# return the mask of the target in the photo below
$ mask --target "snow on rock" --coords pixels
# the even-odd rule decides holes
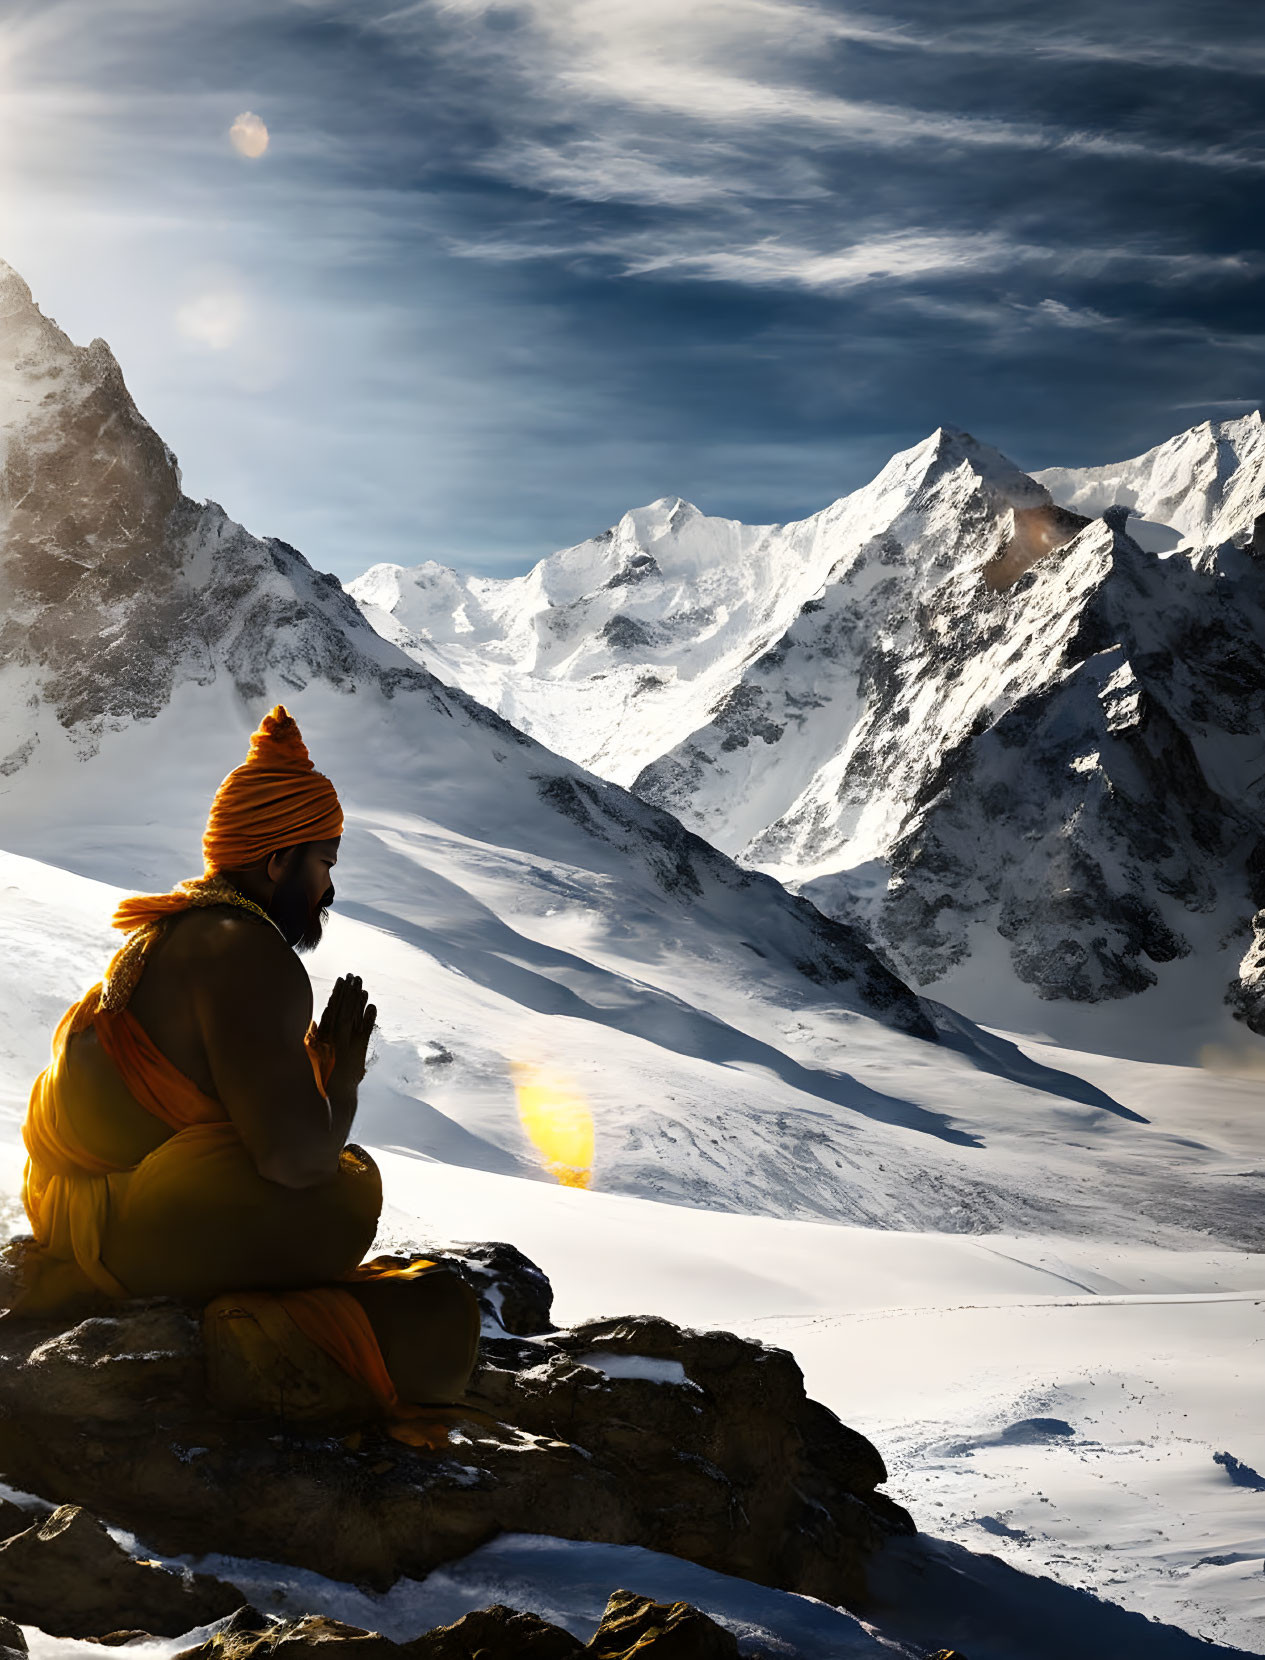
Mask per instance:
[[[699,1388],[687,1376],[683,1365],[680,1361],[658,1357],[593,1350],[575,1356],[575,1363],[595,1370],[608,1379],[636,1379],[676,1387]]]
[[[1158,993],[1147,1007],[1179,1010],[1185,1059],[1233,1013],[1265,1034],[1265,979],[1251,921],[1265,903],[1265,849],[1258,832],[1265,767],[1265,541],[1253,528],[1265,498],[1265,437],[1255,416],[1194,429],[1131,464],[1030,478],[968,435],[942,430],[890,462],[872,483],[797,526],[745,527],[662,501],[511,583],[381,567],[353,585],[391,636],[557,748],[663,806],[744,865],[768,871],[831,914],[864,927],[904,978],[993,1023],[1001,985],[1020,1024],[1039,1030],[1077,1022],[1056,1012]],[[1166,557],[1183,534],[1199,540]],[[1112,525],[1085,518],[1108,508]]]

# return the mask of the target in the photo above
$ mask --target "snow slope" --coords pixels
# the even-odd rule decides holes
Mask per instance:
[[[873,483],[798,526],[753,528],[707,519],[683,504],[662,503],[628,516],[605,538],[562,552],[511,584],[381,566],[350,586],[383,631],[569,754],[632,786],[748,866],[768,871],[833,915],[862,925],[904,977],[986,1020],[1017,981],[1016,1022],[1075,1041],[1104,1042],[1121,1024],[1114,1008],[1086,1021],[1084,1006],[1132,1001],[1146,1006],[1125,1025],[1152,1029],[1180,1007],[1184,1057],[1223,1037],[1231,1013],[1265,1029],[1265,932],[1260,790],[1265,779],[1265,568],[1252,531],[1265,494],[1265,442],[1257,415],[1192,432],[1121,468],[1026,477],[995,451],[945,430],[891,461]],[[1171,519],[1134,540],[1124,509]],[[1123,505],[1110,527],[1070,510],[1103,507],[1109,497]],[[1187,531],[1199,539],[1169,558],[1147,549],[1174,546]]]

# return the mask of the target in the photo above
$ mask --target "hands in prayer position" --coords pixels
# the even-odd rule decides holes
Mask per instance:
[[[356,1088],[366,1072],[368,1048],[376,1022],[377,1008],[369,1002],[360,977],[356,975],[344,975],[336,981],[317,1027],[318,1041],[332,1049],[335,1058],[330,1083],[333,1088]]]

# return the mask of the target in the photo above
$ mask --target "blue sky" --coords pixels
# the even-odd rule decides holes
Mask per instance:
[[[142,409],[180,456],[187,488],[347,578],[378,559],[440,561],[501,575],[606,527],[631,505],[678,493],[712,513],[777,522],[815,511],[941,423],[965,427],[1027,467],[1120,459],[1202,419],[1240,413],[1265,401],[1265,20],[1250,0],[1067,0],[1058,6],[901,0],[855,9],[831,0],[114,0],[0,0],[0,250],[74,339],[108,338]],[[242,155],[229,129],[247,111],[267,125],[265,153]]]

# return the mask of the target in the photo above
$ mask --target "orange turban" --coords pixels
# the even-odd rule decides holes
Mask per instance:
[[[249,866],[267,855],[304,842],[332,839],[343,834],[343,813],[332,783],[314,768],[295,720],[280,704],[265,716],[252,738],[247,760],[224,779],[214,797],[203,838],[206,874]]]

